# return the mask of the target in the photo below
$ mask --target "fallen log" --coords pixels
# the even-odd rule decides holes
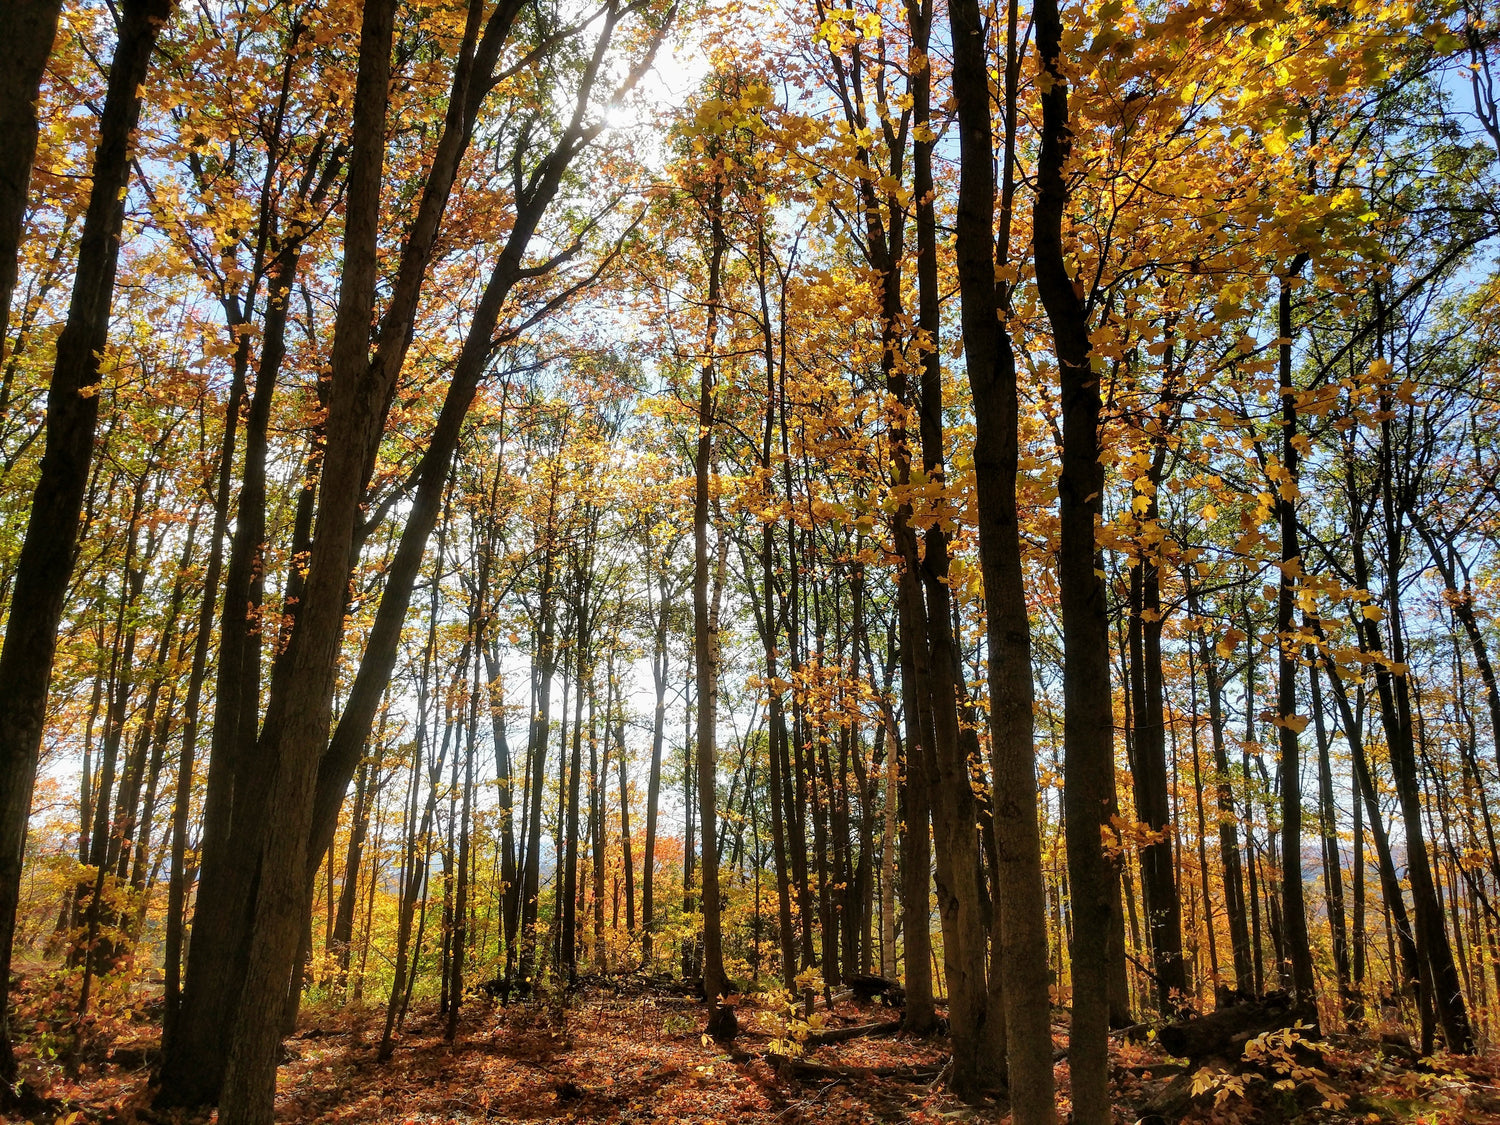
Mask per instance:
[[[902,1021],[898,1019],[889,1021],[808,1032],[804,1043],[810,1047],[844,1042],[863,1037],[872,1037],[897,1034],[901,1029]]]
[[[1240,1003],[1203,1015],[1168,1024],[1158,1031],[1158,1042],[1170,1055],[1195,1061],[1213,1057],[1231,1059],[1240,1057],[1246,1043],[1264,1033],[1305,1024],[1308,1038],[1319,1038],[1317,1011],[1313,1004],[1294,1004],[1285,993],[1274,993],[1257,1000]]]
[[[867,1004],[878,998],[888,1005],[894,1007],[905,1006],[905,993],[901,986],[888,978],[870,974],[859,974],[849,978],[845,982],[859,1003]]]
[[[866,1080],[873,1078],[886,1078],[899,1081],[920,1082],[930,1081],[940,1073],[941,1067],[875,1066],[870,1067],[826,1065],[780,1055],[768,1055],[767,1060],[772,1062],[780,1076],[791,1081]]]

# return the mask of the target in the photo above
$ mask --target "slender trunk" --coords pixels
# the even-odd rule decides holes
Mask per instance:
[[[466,702],[464,757],[461,806],[457,855],[457,876],[451,932],[450,951],[449,1003],[443,1037],[450,1043],[455,1039],[463,995],[464,967],[468,942],[471,840],[470,835],[474,782],[474,751],[477,737],[480,669],[482,665],[478,650],[480,643],[476,619],[471,631],[474,648],[474,672]]]
[[[239,407],[243,395],[246,367],[237,364],[225,415],[224,432],[219,457],[217,487],[209,555],[204,577],[204,594],[199,612],[184,712],[183,742],[173,803],[170,870],[164,956],[165,996],[162,1039],[164,1048],[179,1043],[178,1026],[182,1005],[182,959],[188,879],[187,866],[187,832],[196,756],[201,701],[222,570]]]
[[[1200,630],[1198,638],[1198,660],[1204,671],[1215,772],[1215,790],[1222,875],[1237,990],[1248,996],[1257,992],[1249,928],[1246,919],[1244,881],[1232,781],[1227,751],[1221,671],[1206,630]],[[1185,568],[1183,577],[1189,613],[1196,619],[1203,620],[1197,592]]]
[[[642,866],[642,963],[649,967],[652,957],[654,909],[655,849],[661,780],[663,742],[665,735],[665,701],[669,668],[667,650],[668,588],[664,567],[658,586],[660,597],[657,608],[657,618],[652,659],[653,684],[655,691],[650,765],[648,779],[645,838]]]
[[[618,771],[623,872],[626,906],[626,921],[627,931],[633,939],[636,929],[635,874],[630,819],[630,792],[627,778],[628,754],[624,741],[625,719],[622,701],[619,696],[619,686],[614,684],[613,731],[615,747],[618,758]]]
[[[59,625],[74,564],[74,552],[95,437],[102,359],[107,346],[110,314],[131,165],[130,142],[140,115],[143,85],[156,40],[172,11],[172,0],[122,0],[119,38],[111,64],[93,163],[93,175],[67,318],[59,338],[47,402],[45,447],[17,565],[0,662],[0,1077],[8,1082],[16,1073],[8,1020],[11,965],[25,839]],[[45,37],[45,29],[20,25],[18,45]],[[23,59],[14,76],[23,85],[39,64]],[[34,151],[34,140],[27,146],[24,119],[18,130],[19,152]],[[6,163],[19,167],[24,162],[8,154]],[[23,116],[30,98],[20,89]],[[15,112],[14,103],[7,99],[5,113]],[[1,248],[0,261],[14,259]],[[40,23],[48,23],[47,12],[40,10]]]
[[[392,0],[373,0],[364,6],[345,212],[344,264],[332,352],[326,452],[320,478],[319,512],[298,623],[286,656],[287,690],[272,695],[257,753],[274,765],[260,838],[269,844],[244,859],[261,867],[244,986],[236,1011],[223,1080],[222,1125],[269,1125],[273,1114],[276,1054],[282,1031],[281,1016],[306,904],[307,847],[318,758],[328,737],[357,511],[362,490],[364,431],[370,424],[368,343],[378,272],[377,245],[394,12]]]
[[[271,273],[255,389],[246,412],[242,480],[226,567],[217,654],[213,728],[210,735],[203,814],[201,877],[195,908],[192,947],[186,969],[180,1027],[163,1040],[164,1059],[159,1104],[193,1105],[214,1100],[228,1049],[229,1023],[221,1017],[240,987],[254,871],[244,860],[264,813],[264,772],[254,750],[260,715],[262,613],[264,582],[262,562],[266,522],[267,465],[271,408],[285,349],[289,295],[300,257],[297,244],[279,253]],[[232,462],[252,343],[247,308],[230,306],[231,331],[237,334],[235,382],[227,407],[224,458]],[[228,466],[221,466],[220,505],[228,510]]]
[[[358,902],[359,869],[371,811],[371,764],[368,759],[361,764],[356,780],[353,806],[341,888],[327,952],[337,962],[336,990],[343,990],[349,967],[356,909]]]
[[[1390,662],[1380,661],[1376,667],[1376,687],[1405,834],[1407,875],[1411,886],[1416,927],[1415,934],[1421,965],[1431,989],[1430,997],[1449,1050],[1460,1055],[1472,1052],[1473,1036],[1427,850],[1413,728],[1400,597],[1401,528],[1394,498],[1394,451],[1390,437],[1391,423],[1383,420],[1380,467],[1382,507],[1386,521],[1385,597],[1390,639]],[[1359,623],[1365,650],[1379,656],[1383,650],[1378,624],[1367,615],[1361,614]],[[1353,545],[1356,586],[1369,590],[1369,575],[1361,536],[1355,535]],[[1382,402],[1382,410],[1389,416],[1392,408],[1388,395]]]
[[[500,823],[501,931],[506,957],[515,943],[518,918],[516,907],[519,898],[514,894],[518,876],[515,833],[514,770],[507,736],[503,689],[500,673],[498,650],[491,644],[486,644],[484,649],[489,705],[495,751]]]
[[[930,755],[930,721],[923,701],[925,678],[919,672],[918,649],[925,649],[921,601],[915,578],[903,567],[898,577],[898,603],[900,627],[901,679],[906,735],[900,773],[901,818],[900,891],[904,962],[904,984],[907,1002],[903,1022],[904,1029],[914,1034],[929,1034],[936,1025],[930,923],[931,912]],[[925,670],[925,651],[919,658]]]
[[[11,304],[19,273],[19,255],[26,213],[30,179],[38,138],[37,105],[41,81],[54,44],[62,0],[15,0],[0,11],[0,150],[8,154],[0,167],[0,363],[6,358]]]
[[[571,755],[568,759],[568,778],[565,790],[564,849],[565,862],[559,900],[560,931],[558,969],[570,984],[576,981],[578,937],[577,913],[580,840],[580,813],[582,757],[583,712],[592,677],[592,669],[587,666],[587,603],[581,600],[577,610],[575,645],[573,730]],[[586,581],[580,574],[578,582]]]
[[[723,964],[720,910],[719,865],[716,846],[717,762],[716,748],[718,656],[718,639],[710,611],[710,483],[713,472],[713,436],[716,406],[716,340],[721,268],[725,249],[722,182],[716,179],[709,205],[710,236],[705,359],[701,372],[695,464],[693,597],[695,676],[698,689],[696,752],[699,837],[702,842],[700,899],[703,918],[703,992],[709,1003],[717,1005],[729,988]]]
[[[1281,536],[1281,561],[1277,603],[1278,671],[1278,701],[1276,722],[1279,743],[1282,816],[1282,903],[1284,931],[1294,997],[1304,1002],[1313,1000],[1316,988],[1305,910],[1301,825],[1302,811],[1299,731],[1307,720],[1296,715],[1296,686],[1298,651],[1293,615],[1303,571],[1296,514],[1299,472],[1297,392],[1293,382],[1293,308],[1291,278],[1300,274],[1304,259],[1299,256],[1282,279],[1278,309],[1281,416],[1281,467],[1284,477],[1277,483],[1276,504]]]
[[[552,683],[555,672],[555,562],[553,540],[555,512],[549,509],[539,595],[538,626],[532,674],[531,720],[528,738],[528,758],[530,773],[526,799],[527,814],[525,859],[519,888],[520,948],[517,962],[518,974],[523,981],[531,981],[536,970],[537,932],[540,892],[540,859],[542,804],[545,776],[547,738],[550,725]]]
[[[1197,822],[1197,853],[1204,926],[1208,940],[1210,979],[1216,986],[1220,978],[1220,970],[1215,920],[1210,888],[1210,873],[1207,855],[1207,834],[1204,795],[1204,785],[1199,728],[1198,691],[1198,676],[1193,651],[1189,646],[1188,654],[1190,689],[1189,723],[1193,770],[1193,785]],[[1200,971],[1194,975],[1201,981],[1203,976]]]
[[[593,904],[593,965],[595,972],[605,972],[603,929],[604,924],[605,870],[604,806],[608,768],[608,716],[606,708],[606,735],[602,768],[599,754],[600,740],[596,725],[596,694],[591,684],[589,700],[590,788],[590,864]]]
[[[1109,1012],[1107,950],[1115,877],[1102,841],[1111,828],[1105,818],[1114,788],[1113,728],[1106,593],[1096,562],[1095,523],[1101,510],[1104,485],[1099,433],[1102,406],[1099,382],[1091,368],[1087,312],[1068,268],[1062,230],[1069,203],[1066,167],[1071,144],[1067,83],[1061,67],[1062,27],[1056,0],[1040,0],[1035,9],[1036,45],[1048,84],[1041,96],[1042,122],[1033,217],[1033,244],[1038,290],[1049,318],[1059,368],[1062,423],[1058,569],[1064,652],[1064,792],[1067,853],[1073,917],[1073,1016],[1070,1037],[1070,1059],[1075,1120],[1082,1125],[1100,1125],[1110,1120],[1107,1039]]]
[[[1183,959],[1181,910],[1175,874],[1167,770],[1167,753],[1163,701],[1161,640],[1165,617],[1162,604],[1159,547],[1143,541],[1130,573],[1130,660],[1133,701],[1132,773],[1137,815],[1151,831],[1153,837],[1140,848],[1141,879],[1159,1011],[1170,1017],[1187,998],[1187,981]],[[1146,508],[1140,519],[1144,528],[1156,526],[1160,518],[1157,496],[1165,465],[1167,449],[1164,441],[1155,444],[1145,479]],[[1168,348],[1167,365],[1170,374],[1172,351]]]
[[[427,638],[417,684],[418,725],[411,753],[412,778],[407,810],[407,823],[397,927],[397,944],[393,982],[377,1057],[380,1062],[388,1060],[394,1048],[394,1032],[407,990],[408,978],[415,975],[409,950],[413,920],[427,873],[425,861],[419,865],[418,856],[430,836],[443,764],[441,756],[429,765],[428,792],[419,827],[415,811],[420,791],[420,775],[428,730],[428,700],[436,643],[439,582],[432,585]],[[440,535],[436,563],[437,572],[441,573],[445,542]]]
[[[887,979],[894,980],[897,972],[896,925],[897,897],[896,874],[896,859],[899,848],[898,831],[900,820],[900,771],[901,745],[890,701],[882,701],[882,708],[887,734],[888,748],[886,752],[880,883],[880,974]],[[778,867],[778,877],[784,877],[784,873]],[[787,957],[790,962],[790,949],[786,948]],[[786,921],[790,925],[789,907]]]
[[[1357,798],[1362,798],[1370,823],[1371,836],[1375,846],[1384,907],[1387,917],[1387,933],[1399,951],[1399,961],[1393,950],[1390,963],[1394,992],[1415,993],[1419,1009],[1430,1009],[1430,990],[1415,934],[1406,908],[1404,895],[1365,748],[1360,718],[1351,705],[1341,675],[1331,663],[1324,670],[1338,708],[1345,739],[1351,749]],[[1319,641],[1327,643],[1320,626],[1317,631]],[[1356,541],[1360,529],[1356,525]]]
[[[1346,1021],[1352,1025],[1359,1019],[1350,978],[1349,945],[1343,883],[1342,859],[1329,748],[1329,736],[1326,728],[1319,668],[1320,662],[1315,656],[1309,663],[1309,683],[1318,753],[1319,815],[1323,855],[1326,907],[1329,919],[1333,957],[1338,990]]]

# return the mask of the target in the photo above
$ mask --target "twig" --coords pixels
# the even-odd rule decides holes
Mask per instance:
[[[929,1093],[935,1092],[952,1070],[954,1065],[954,1061],[951,1055],[948,1060],[927,1088]]]

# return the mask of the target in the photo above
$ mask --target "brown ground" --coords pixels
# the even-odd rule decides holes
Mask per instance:
[[[747,1004],[739,1008],[742,1031],[731,1052],[703,1038],[704,1006],[684,996],[613,996],[593,994],[575,998],[570,1009],[544,1002],[500,1008],[471,1001],[455,1042],[446,1044],[434,1012],[417,1009],[388,1064],[374,1059],[384,1012],[360,1007],[307,1011],[280,1074],[277,1121],[291,1123],[424,1125],[523,1122],[617,1122],[853,1125],[874,1122],[1004,1121],[1004,1104],[964,1107],[931,1078],[945,1060],[945,1043],[889,1037],[860,1038],[807,1051],[806,1060],[847,1073],[794,1077],[765,1057],[785,1026],[772,1012]],[[1464,1066],[1392,1064],[1373,1044],[1338,1040],[1315,1061],[1321,1077],[1302,1074],[1249,1079],[1242,1090],[1203,1075],[1203,1092],[1185,1106],[1189,1122],[1278,1124],[1282,1122],[1449,1125],[1500,1125],[1500,1066],[1467,1059]],[[213,1119],[150,1113],[149,1065],[156,1032],[137,1015],[133,1022],[98,1028],[114,1046],[81,1051],[73,1062],[32,1060],[27,1072],[45,1084],[56,1108],[30,1118],[46,1125],[208,1123]],[[1122,1123],[1135,1123],[1173,1081],[1191,1082],[1150,1043],[1119,1043],[1115,1076]],[[891,1013],[845,1003],[825,1018],[828,1027],[875,1023]],[[1067,1064],[1058,1065],[1059,1090],[1066,1110]],[[897,1068],[896,1074],[872,1076],[860,1068]],[[1056,1043],[1065,1047],[1065,1028],[1058,1026]]]

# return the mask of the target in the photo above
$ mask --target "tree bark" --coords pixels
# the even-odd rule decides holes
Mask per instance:
[[[1413,730],[1400,598],[1400,569],[1402,530],[1394,497],[1394,464],[1389,421],[1383,421],[1380,455],[1380,487],[1386,539],[1385,609],[1391,638],[1390,658],[1376,664],[1376,688],[1405,834],[1407,875],[1412,891],[1417,951],[1431,989],[1430,997],[1449,1050],[1460,1055],[1472,1052],[1473,1036],[1427,850]],[[1358,623],[1366,651],[1383,658],[1384,650],[1377,622],[1361,612]],[[1354,536],[1355,585],[1368,591],[1370,578],[1361,535]],[[1380,406],[1386,417],[1392,414],[1391,399],[1385,395]]]
[[[0,364],[6,360],[10,309],[19,274],[19,255],[27,206],[29,183],[38,140],[37,103],[42,79],[53,48],[62,0],[13,0],[0,11],[0,150],[8,154],[0,166]]]
[[[1130,571],[1130,663],[1133,704],[1132,772],[1137,814],[1153,835],[1140,849],[1141,878],[1159,1012],[1170,1018],[1189,997],[1183,952],[1181,910],[1176,879],[1172,820],[1168,785],[1161,642],[1165,616],[1161,600],[1160,546],[1142,540]],[[1154,526],[1160,519],[1157,491],[1163,478],[1167,449],[1164,438],[1155,441],[1145,480],[1146,509],[1141,517],[1142,526]]]
[[[954,56],[954,95],[959,115],[961,171],[958,212],[958,264],[965,359],[976,415],[975,467],[979,514],[980,556],[986,600],[994,853],[996,959],[1003,1010],[990,1015],[1004,1019],[1010,1101],[1017,1123],[1050,1123],[1056,1120],[1051,1042],[1046,906],[1038,828],[1030,633],[1022,565],[1016,491],[1019,456],[1019,403],[1015,357],[1003,318],[1007,296],[997,284],[997,266],[1008,259],[1013,199],[1019,53],[1016,4],[1008,4],[999,234],[995,228],[994,149],[985,39],[976,0],[957,0],[949,6]],[[923,380],[922,430],[924,453],[931,444],[941,451],[941,393],[937,384],[936,307],[935,263],[923,271],[923,326],[934,334]],[[925,211],[931,208],[932,174],[921,162],[931,147],[919,144],[917,193]],[[930,235],[919,211],[919,257],[927,258]],[[947,584],[936,574],[929,584],[929,599]],[[946,549],[934,552],[930,534],[927,557],[946,562]]]
[[[1302,721],[1296,714],[1296,680],[1299,649],[1293,616],[1299,584],[1304,572],[1299,543],[1295,501],[1298,495],[1299,457],[1297,446],[1297,393],[1293,383],[1292,350],[1293,327],[1291,278],[1300,274],[1305,258],[1299,255],[1282,279],[1278,305],[1280,394],[1281,400],[1281,480],[1272,482],[1277,498],[1276,507],[1281,536],[1281,562],[1277,602],[1278,670],[1278,712],[1276,722],[1279,743],[1282,814],[1282,908],[1293,995],[1298,1002],[1313,1001],[1315,994],[1312,954],[1307,931],[1302,856],[1302,811],[1299,731]]]
[[[653,684],[655,693],[650,763],[648,777],[645,835],[642,865],[642,964],[648,968],[652,960],[654,915],[655,849],[661,780],[662,754],[665,731],[665,701],[669,668],[667,646],[668,604],[668,584],[664,559],[662,571],[654,578],[660,595],[655,608],[656,616],[652,661]],[[645,548],[649,555],[651,548],[648,538]]]
[[[1232,784],[1227,752],[1223,706],[1223,687],[1219,665],[1207,634],[1203,629],[1198,637],[1199,663],[1204,670],[1215,771],[1215,791],[1226,914],[1228,918],[1237,989],[1248,997],[1256,994],[1256,986],[1249,929],[1246,918],[1244,881]],[[1202,620],[1197,591],[1185,570],[1183,578],[1189,614]]]
[[[710,610],[710,484],[713,473],[713,435],[716,406],[716,370],[717,322],[721,292],[721,270],[725,247],[722,182],[716,179],[709,203],[710,237],[705,356],[701,370],[695,466],[693,600],[695,677],[698,688],[696,743],[697,796],[701,847],[701,906],[703,917],[703,977],[705,998],[715,1007],[713,1022],[729,986],[723,964],[720,907],[719,866],[716,843],[717,766],[716,735],[717,714],[718,638]]]
[[[67,318],[56,345],[56,358],[48,394],[45,449],[20,552],[4,641],[0,651],[0,1077],[8,1081],[15,1074],[8,1019],[11,960],[25,839],[59,625],[74,561],[74,552],[97,424],[102,353],[106,346],[130,170],[130,142],[140,115],[144,82],[155,43],[172,10],[172,0],[122,0],[119,37],[110,70],[93,163],[93,175]],[[24,86],[26,70],[40,70],[35,62],[16,68]],[[18,137],[26,152],[24,117]],[[14,255],[0,252],[0,261],[12,261]]]
[[[1101,511],[1104,477],[1100,459],[1099,428],[1102,406],[1099,382],[1091,367],[1087,312],[1067,266],[1062,232],[1069,199],[1066,168],[1071,146],[1067,82],[1060,66],[1062,27],[1056,0],[1040,0],[1035,8],[1036,41],[1047,88],[1041,93],[1042,121],[1033,216],[1033,244],[1038,290],[1049,319],[1059,368],[1062,435],[1058,568],[1064,651],[1064,806],[1073,921],[1072,957],[1073,991],[1070,1061],[1075,1120],[1082,1125],[1104,1125],[1111,1119],[1107,1043],[1109,1012],[1108,949],[1115,872],[1103,848],[1103,834],[1113,830],[1106,817],[1114,789],[1113,723],[1106,593],[1096,562],[1095,523]]]
[[[271,1125],[282,1011],[304,913],[306,857],[318,760],[327,738],[345,606],[352,542],[363,480],[364,436],[373,423],[368,348],[378,274],[377,247],[394,15],[394,0],[369,0],[363,11],[345,214],[344,265],[333,341],[326,449],[314,541],[298,623],[286,656],[288,679],[286,692],[272,695],[258,752],[269,781],[262,844],[243,860],[260,868],[244,987],[235,1013],[223,1085],[222,1125]]]

